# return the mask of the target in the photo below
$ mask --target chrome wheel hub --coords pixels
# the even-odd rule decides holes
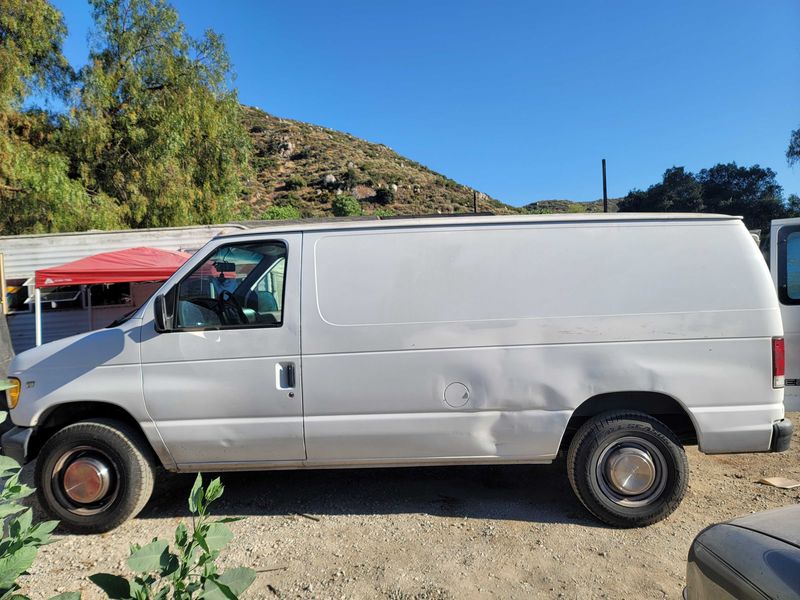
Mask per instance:
[[[71,462],[64,472],[63,481],[64,491],[69,498],[77,503],[88,504],[101,500],[108,492],[110,487],[110,468],[96,457],[81,457]]]
[[[116,465],[106,453],[92,446],[78,446],[63,453],[54,465],[51,478],[51,489],[59,504],[74,514],[84,516],[99,514],[111,506],[117,497],[119,489],[119,475]]]
[[[621,447],[613,451],[608,457],[606,463],[606,475],[609,482],[618,493],[630,496],[642,494],[652,486],[656,477],[655,466],[651,456],[644,450],[632,447]]]
[[[609,501],[617,505],[631,508],[646,506],[656,502],[666,488],[668,471],[667,462],[660,448],[647,439],[637,436],[627,436],[615,440],[606,446],[597,450],[595,468],[595,480],[600,492]]]

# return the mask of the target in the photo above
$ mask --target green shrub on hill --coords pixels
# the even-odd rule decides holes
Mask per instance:
[[[362,214],[362,208],[360,202],[352,196],[343,194],[335,197],[332,202],[332,206],[331,207],[333,215],[338,217],[349,216],[358,216]]]

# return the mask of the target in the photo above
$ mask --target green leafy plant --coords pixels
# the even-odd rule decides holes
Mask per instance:
[[[299,210],[292,206],[276,206],[272,205],[262,215],[262,219],[269,220],[288,220],[299,219],[301,215]]]
[[[397,213],[393,209],[377,208],[371,212],[371,216],[382,217],[387,217],[396,216]]]
[[[21,500],[33,493],[34,489],[19,481],[21,466],[9,457],[0,454],[0,600],[27,600],[26,596],[18,593],[19,589],[18,578],[27,572],[35,560],[40,546],[49,543],[51,533],[57,525],[58,521],[47,521],[33,524],[33,510],[22,504]],[[53,600],[79,600],[80,593],[65,593],[55,597]],[[0,412],[0,424],[6,419],[8,413]]]
[[[362,214],[362,208],[360,202],[352,196],[348,195],[341,195],[335,197],[332,201],[332,211],[335,216],[357,216]]]
[[[256,571],[244,567],[228,569],[222,573],[218,572],[216,561],[221,551],[234,536],[226,524],[240,519],[235,518],[209,519],[208,506],[223,494],[224,489],[219,478],[214,479],[204,489],[202,477],[199,473],[189,496],[189,509],[192,515],[192,526],[190,531],[182,522],[176,529],[173,550],[166,540],[156,539],[143,546],[133,545],[127,563],[135,575],[132,581],[118,575],[103,573],[90,576],[90,580],[102,589],[111,600],[187,600],[196,598],[206,600],[234,600],[251,585],[256,576]]]
[[[290,176],[285,183],[285,190],[295,190],[300,189],[307,186],[306,180],[300,175],[295,174]]]
[[[374,198],[374,202],[381,205],[386,205],[392,203],[394,199],[395,193],[389,188],[384,188],[382,187],[377,189]]]

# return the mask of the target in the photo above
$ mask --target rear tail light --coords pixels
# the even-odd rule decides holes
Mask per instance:
[[[772,338],[772,353],[773,375],[773,388],[783,388],[785,380],[785,349],[784,338],[780,337]]]

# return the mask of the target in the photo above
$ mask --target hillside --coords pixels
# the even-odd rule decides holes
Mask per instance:
[[[400,155],[384,145],[364,141],[349,134],[315,125],[276,117],[252,107],[244,107],[244,120],[253,142],[254,150],[252,161],[254,179],[250,181],[244,199],[245,212],[252,218],[260,218],[269,206],[292,206],[298,209],[302,217],[331,216],[331,202],[337,195],[348,194],[359,200],[365,213],[414,214],[473,212],[473,190]],[[478,193],[478,211],[505,214],[527,212]]]
[[[568,213],[599,212],[603,212],[603,199],[590,202],[578,202],[567,200],[544,200],[533,202],[522,207],[524,212],[539,213]],[[609,212],[618,212],[618,202],[623,198],[609,198],[608,202]]]

